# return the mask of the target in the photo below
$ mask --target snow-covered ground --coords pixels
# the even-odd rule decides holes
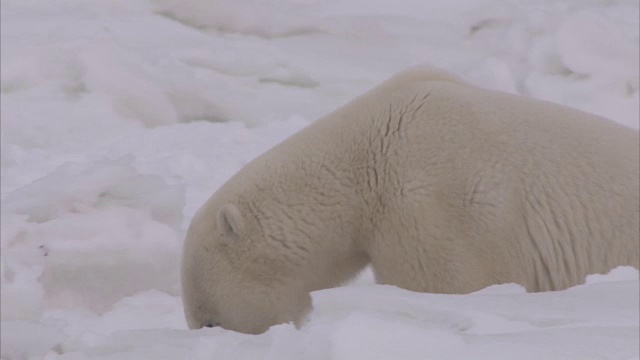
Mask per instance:
[[[637,0],[243,0],[2,0],[1,5],[1,318],[1,358],[6,359],[489,359],[639,359],[639,271],[621,267],[609,275],[589,277],[587,284],[561,292],[528,294],[514,284],[494,286],[474,294],[460,296],[413,293],[393,287],[373,285],[368,272],[354,285],[313,293],[315,310],[301,329],[282,324],[257,337],[219,329],[187,330],[182,312],[178,267],[184,232],[197,208],[230,176],[258,154],[396,72],[414,64],[430,64],[447,69],[476,84],[568,105],[604,116],[637,129],[639,125],[639,5]]]

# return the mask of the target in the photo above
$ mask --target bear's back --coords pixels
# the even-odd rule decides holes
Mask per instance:
[[[461,226],[467,226],[469,232],[491,229],[498,239],[495,246],[510,247],[505,253],[518,253],[519,249],[524,249],[540,258],[537,267],[546,269],[547,282],[541,280],[531,289],[544,290],[560,289],[583,281],[586,275],[593,272],[606,272],[617,263],[638,266],[640,239],[639,191],[639,138],[637,132],[600,117],[554,104],[483,89],[458,83],[437,81],[422,83],[399,98],[414,99],[416,92],[424,101],[417,111],[404,114],[405,138],[398,141],[386,163],[401,164],[385,172],[394,176],[393,181],[381,181],[387,184],[411,184],[422,191],[412,193],[424,206],[423,211],[431,217],[469,219]],[[527,253],[514,260],[514,268],[527,261]],[[433,213],[434,203],[449,214]],[[404,108],[417,107],[404,99]],[[421,211],[420,205],[416,205],[413,211]],[[447,201],[434,202],[439,197]]]

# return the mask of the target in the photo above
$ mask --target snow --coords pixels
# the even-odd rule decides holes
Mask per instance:
[[[419,294],[388,286],[374,285],[369,271],[349,286],[313,292],[314,311],[300,330],[289,324],[276,325],[263,335],[251,336],[219,328],[188,331],[182,311],[179,280],[180,251],[185,231],[195,211],[225,180],[262,152],[396,72],[415,64],[429,64],[444,68],[477,85],[555,102],[604,116],[632,128],[639,128],[639,6],[637,0],[531,0],[512,2],[497,0],[342,0],[95,0],[6,0],[1,2],[1,217],[1,359],[515,359],[640,359],[638,270],[629,267],[589,276],[585,284],[561,292],[529,294],[516,284],[496,285],[468,295]]]

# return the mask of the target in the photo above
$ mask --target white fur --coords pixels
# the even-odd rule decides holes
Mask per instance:
[[[421,292],[468,293],[493,284],[516,282],[531,291],[560,290],[583,282],[588,273],[603,273],[618,265],[639,265],[639,133],[596,116],[557,105],[473,87],[442,71],[420,68],[403,72],[295,135],[254,160],[219,189],[197,213],[188,232],[184,248],[182,276],[186,318],[193,329],[209,324],[249,333],[259,333],[280,322],[299,321],[311,307],[309,292],[342,284],[371,262],[378,282]]]

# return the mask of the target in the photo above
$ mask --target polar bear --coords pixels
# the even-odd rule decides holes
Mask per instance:
[[[420,292],[465,294],[498,283],[519,283],[529,291],[560,290],[583,282],[587,274],[604,273],[617,265],[639,266],[639,133],[594,115],[549,103],[474,87],[441,70],[419,68],[405,71],[316,122],[255,159],[224,184],[194,216],[184,244],[182,274],[185,313],[189,327],[216,326],[247,333],[262,333],[272,325],[285,322],[299,322],[312,307],[309,292],[342,284],[371,263],[377,282]]]

